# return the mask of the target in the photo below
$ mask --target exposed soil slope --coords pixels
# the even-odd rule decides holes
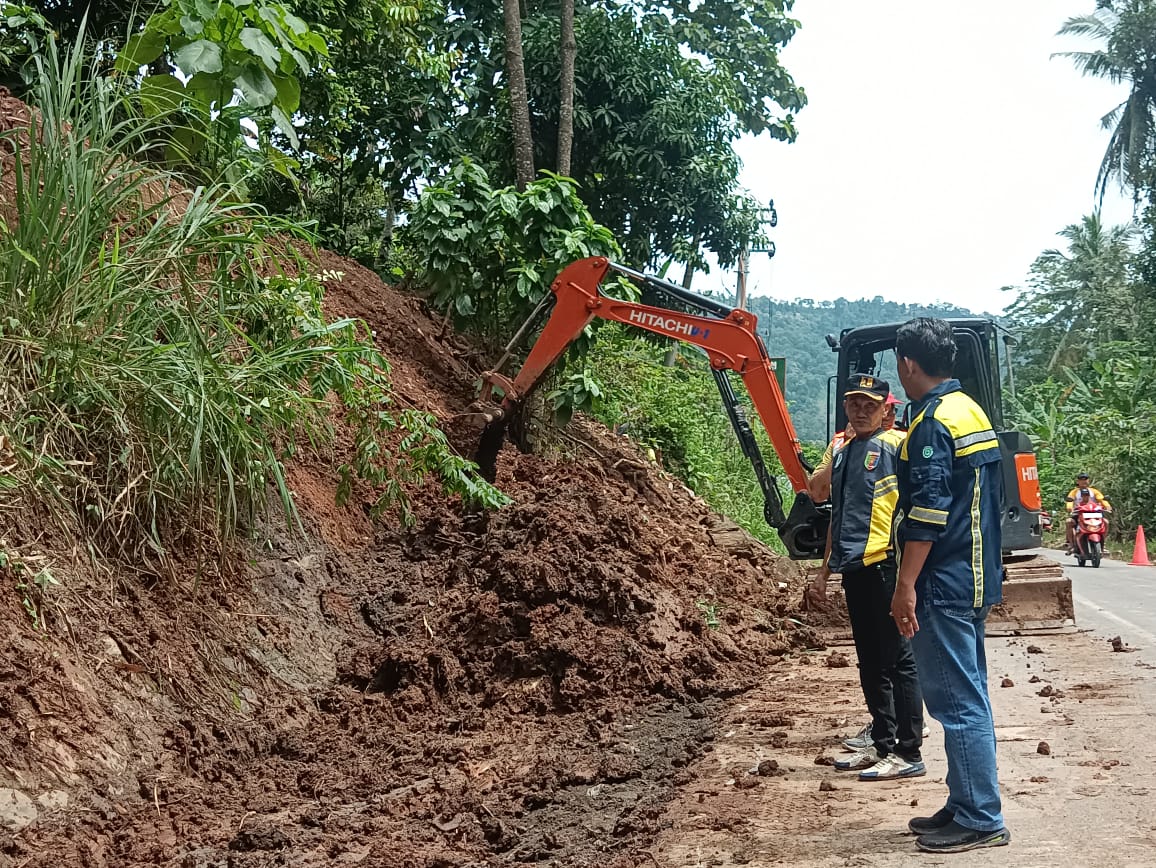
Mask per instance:
[[[2,548],[50,564],[61,585],[37,601],[45,629],[33,629],[16,574],[5,570],[0,601],[0,727],[0,820],[11,832],[0,846],[0,865],[314,866],[343,864],[429,866],[539,862],[562,865],[631,864],[655,833],[659,809],[694,758],[709,749],[716,702],[746,688],[788,651],[817,641],[790,616],[800,595],[799,571],[723,521],[673,479],[645,461],[631,443],[589,422],[577,423],[575,455],[547,458],[503,450],[497,482],[515,503],[489,516],[464,516],[459,503],[432,489],[416,493],[417,523],[410,529],[370,522],[362,503],[335,507],[337,455],[304,456],[289,470],[308,536],[290,535],[281,519],[271,518],[252,546],[231,553],[187,552],[179,567],[165,574],[95,567],[82,558],[83,546],[35,514],[14,516]],[[459,417],[472,397],[476,367],[467,343],[442,331],[417,300],[397,293],[355,264],[321,252],[317,268],[344,273],[330,283],[330,310],[364,318],[391,360],[399,399],[437,414],[462,452],[471,451],[475,434]]]

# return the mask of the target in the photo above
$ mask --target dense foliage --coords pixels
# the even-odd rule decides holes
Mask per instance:
[[[144,115],[162,120],[167,134],[163,153],[167,164],[201,168],[209,179],[226,178],[240,195],[247,192],[247,178],[264,170],[289,175],[296,162],[270,143],[274,128],[295,148],[299,145],[291,117],[300,107],[300,80],[329,53],[325,39],[283,4],[261,0],[237,0],[208,3],[203,0],[168,0],[145,23],[143,29],[129,36],[116,58],[115,69],[120,75],[139,76],[138,98]],[[247,139],[255,131],[256,149]]]
[[[415,206],[403,238],[413,253],[418,279],[432,291],[432,303],[456,316],[460,324],[487,338],[498,340],[521,323],[546,293],[546,288],[565,264],[591,256],[615,257],[619,250],[610,231],[594,222],[570,180],[549,174],[520,191],[513,187],[494,190],[484,169],[468,159],[458,164],[437,184],[426,189]]]
[[[1018,354],[1021,377],[1025,382],[1035,382],[1077,366],[1094,348],[1131,337],[1142,315],[1143,293],[1138,279],[1134,240],[1139,232],[1135,226],[1104,227],[1095,213],[1059,232],[1068,245],[1068,250],[1051,249],[1043,252],[1034,262],[1028,277],[1028,285],[1007,308],[1008,319],[1029,339],[1021,339]]]
[[[1111,136],[1098,170],[1089,166],[1089,182],[1101,193],[1115,183],[1131,194],[1139,217],[1132,225],[1104,226],[1098,214],[1087,215],[1058,231],[1064,247],[1043,252],[1032,266],[1025,286],[1012,288],[1018,295],[1008,309],[1010,323],[1020,336],[1019,394],[1013,421],[1037,441],[1045,506],[1059,511],[1078,471],[1087,470],[1116,508],[1115,531],[1130,536],[1137,524],[1156,522],[1156,477],[1151,460],[1156,441],[1152,428],[1152,390],[1156,374],[1156,340],[1153,336],[1156,290],[1156,68],[1156,3],[1151,0],[1098,0],[1087,14],[1067,21],[1059,32],[1085,40],[1086,45],[1061,55],[1086,74],[1127,85],[1127,98],[1117,106],[1106,106],[1102,124]]]
[[[321,280],[290,247],[297,227],[227,198],[226,185],[185,188],[171,175],[126,158],[123,145],[134,142],[146,156],[165,135],[154,119],[131,114],[134,92],[93,74],[79,49],[59,60],[52,43],[36,61],[35,101],[42,123],[38,136],[19,123],[0,135],[15,189],[0,226],[0,397],[0,437],[6,456],[0,487],[11,495],[34,493],[90,529],[100,548],[122,554],[161,553],[176,534],[208,526],[230,535],[275,490],[289,516],[296,514],[281,462],[304,444],[319,449],[332,440],[333,401],[344,407],[356,440],[355,455],[341,471],[346,487],[359,478],[378,488],[381,505],[405,505],[405,485],[432,473],[451,491],[492,506],[502,498],[473,475],[471,465],[453,453],[431,416],[395,408],[387,378],[389,367],[353,320],[328,321],[321,312]]]
[[[710,252],[727,268],[757,230],[749,215],[754,205],[737,183],[741,165],[731,143],[753,125],[771,124],[784,139],[795,135],[791,124],[757,114],[744,120],[731,109],[729,91],[736,84],[685,51],[681,33],[662,16],[649,16],[640,23],[631,8],[607,9],[591,7],[576,18],[577,40],[585,48],[576,59],[572,174],[581,182],[584,200],[597,220],[615,231],[631,263],[652,265],[668,257],[700,264],[699,251]],[[553,16],[539,16],[527,22],[525,46],[530,98],[535,124],[536,164],[551,168],[557,144],[558,23]],[[507,133],[501,123],[494,123],[492,134],[483,140],[483,149],[494,154],[493,162],[500,166]],[[803,99],[794,88],[787,87],[777,92],[785,104],[796,108]]]
[[[1089,471],[1117,509],[1116,531],[1126,533],[1155,517],[1156,477],[1146,456],[1156,444],[1151,425],[1155,343],[1143,324],[1149,319],[1150,289],[1141,277],[1138,226],[1105,227],[1094,213],[1058,233],[1068,247],[1044,251],[1032,266],[1026,286],[1012,289],[1018,294],[1007,310],[1007,322],[1018,335],[1017,364],[1018,394],[1011,404],[1011,421],[1036,441],[1045,507],[1059,512],[1079,470]]]

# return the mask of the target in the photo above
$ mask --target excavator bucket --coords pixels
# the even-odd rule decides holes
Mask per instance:
[[[768,523],[777,528],[779,535],[792,559],[815,559],[823,556],[830,517],[830,504],[816,505],[807,493],[801,492],[796,497],[789,513],[781,524],[776,524],[768,518]]]
[[[485,421],[474,459],[478,466],[480,475],[491,484],[495,482],[497,470],[496,466],[497,458],[504,441],[508,422],[503,412],[501,417],[495,418]]]

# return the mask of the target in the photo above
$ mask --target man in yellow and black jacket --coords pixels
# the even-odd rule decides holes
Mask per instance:
[[[889,613],[896,582],[896,562],[891,531],[898,494],[897,468],[903,433],[882,427],[889,390],[888,383],[868,374],[852,374],[844,391],[844,408],[856,435],[834,454],[830,496],[832,507],[829,554],[816,582],[824,592],[827,574],[840,572],[858,660],[861,687],[871,718],[870,745],[835,763],[836,770],[859,771],[860,780],[868,781],[918,777],[927,773],[921,756],[923,705],[911,644],[901,635]]]
[[[897,329],[896,349],[899,378],[910,400],[910,426],[900,454],[897,542],[901,559],[891,612],[901,632],[911,639],[928,713],[943,724],[947,759],[948,803],[932,816],[909,821],[919,849],[935,852],[955,852],[1010,843],[1010,835],[1003,821],[996,763],[996,743],[984,645],[985,621],[991,606],[1001,600],[1002,564],[1002,462],[998,438],[983,410],[965,393],[952,373],[957,348],[951,325],[942,319],[918,318]]]

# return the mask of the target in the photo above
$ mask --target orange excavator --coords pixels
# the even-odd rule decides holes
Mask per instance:
[[[764,516],[769,525],[777,530],[792,558],[814,558],[822,555],[830,513],[827,505],[816,507],[807,491],[807,475],[812,469],[805,459],[765,347],[757,332],[757,317],[747,310],[735,309],[664,280],[613,263],[600,256],[573,262],[558,275],[541,304],[515,335],[496,369],[485,373],[478,406],[487,423],[476,458],[483,476],[493,482],[497,457],[512,413],[595,317],[618,322],[701,347],[706,354],[724,406],[744,452],[753,467],[764,497]],[[785,513],[777,478],[768,471],[744,409],[733,388],[728,371],[740,376],[796,495],[789,513]],[[552,302],[551,314],[518,374],[511,380],[498,372],[519,341],[535,326]],[[602,284],[610,273],[633,281],[644,293],[669,307],[615,299],[602,291]],[[494,401],[494,388],[502,390],[500,405]]]

